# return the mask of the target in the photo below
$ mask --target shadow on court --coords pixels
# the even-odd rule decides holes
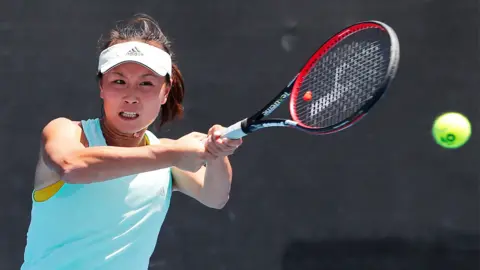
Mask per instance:
[[[459,235],[453,237],[421,241],[396,238],[349,240],[293,241],[287,246],[282,259],[282,270],[351,270],[422,270],[476,270],[480,269],[479,235]]]

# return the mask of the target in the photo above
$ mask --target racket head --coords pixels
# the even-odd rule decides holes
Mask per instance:
[[[398,38],[394,30],[385,23],[377,21],[364,21],[350,26],[337,33],[322,45],[310,58],[300,71],[292,87],[289,108],[292,119],[297,123],[296,127],[305,131],[319,135],[337,132],[351,126],[364,117],[383,95],[396,75],[400,56],[400,51]]]

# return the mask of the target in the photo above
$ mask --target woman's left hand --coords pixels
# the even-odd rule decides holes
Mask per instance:
[[[209,129],[207,139],[205,143],[206,150],[217,158],[221,157],[225,157],[233,154],[236,150],[242,143],[242,139],[235,139],[221,138],[221,134],[225,127],[218,125],[214,125]]]

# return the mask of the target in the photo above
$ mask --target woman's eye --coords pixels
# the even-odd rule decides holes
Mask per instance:
[[[154,85],[150,82],[146,81],[147,82],[143,82],[139,85],[146,86],[152,86]]]
[[[113,83],[116,84],[125,84],[125,82],[126,81],[122,80],[118,79],[120,80],[114,80]]]

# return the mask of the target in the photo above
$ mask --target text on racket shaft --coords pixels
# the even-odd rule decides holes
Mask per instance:
[[[289,92],[285,92],[271,105],[265,110],[263,111],[263,115],[266,116],[272,113],[284,100],[290,96],[290,94]]]

